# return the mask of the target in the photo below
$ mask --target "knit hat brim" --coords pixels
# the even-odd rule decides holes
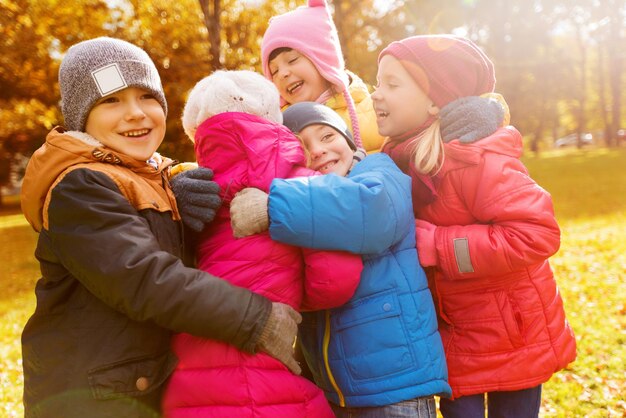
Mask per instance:
[[[353,151],[358,150],[346,123],[335,111],[324,105],[314,102],[299,102],[286,109],[283,113],[283,124],[294,133],[297,134],[307,127],[316,124],[321,124],[329,126],[341,134],[346,140],[348,144]]]

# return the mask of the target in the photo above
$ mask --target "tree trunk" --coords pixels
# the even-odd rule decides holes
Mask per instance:
[[[333,16],[333,20],[337,29],[339,42],[342,47],[342,52],[350,49],[349,41],[346,36],[345,24],[347,15],[345,11],[351,8],[351,3],[349,0],[347,6],[345,6],[346,1],[342,0],[334,0],[333,3],[334,7]],[[349,68],[349,57],[347,53],[343,53],[346,68]]]
[[[210,63],[213,70],[220,69],[222,66],[220,52],[221,36],[220,12],[221,14],[221,0],[198,0],[203,13],[204,23],[207,28],[210,46]]]
[[[598,61],[597,65],[598,83],[599,105],[599,111],[602,117],[604,129],[604,139],[605,145],[610,146],[612,138],[611,131],[608,108],[606,93],[606,86],[605,67],[604,63],[605,59],[605,53],[604,55],[605,48],[603,44],[599,42],[598,47]]]
[[[582,136],[586,129],[586,116],[585,111],[587,90],[586,92],[587,52],[587,48],[583,39],[582,29],[581,25],[577,25],[576,34],[580,55],[579,69],[580,71],[580,85],[578,101],[578,108],[576,113],[577,125],[577,148],[582,148]]]
[[[3,186],[10,184],[11,174],[11,161],[12,157],[10,153],[6,148],[8,138],[1,138],[5,142],[0,142],[0,208],[3,207],[3,199],[2,190]]]
[[[540,143],[542,138],[546,123],[546,119],[548,103],[547,99],[542,96],[540,105],[541,111],[539,114],[539,119],[536,124],[530,145],[530,150],[536,155],[534,156],[539,156],[540,152]],[[543,89],[544,93],[548,89]]]
[[[622,91],[621,87],[622,69],[622,61],[624,40],[620,39],[620,29],[623,21],[623,17],[620,11],[620,5],[624,4],[620,1],[614,0],[610,2],[614,12],[609,15],[609,31],[608,44],[609,66],[609,72],[612,106],[611,105],[612,120],[609,140],[611,145],[616,145],[617,141],[617,131],[621,128],[620,124],[621,118],[621,99]]]

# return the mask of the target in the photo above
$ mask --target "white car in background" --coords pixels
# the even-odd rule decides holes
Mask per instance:
[[[577,146],[578,137],[578,133],[573,133],[558,139],[554,142],[554,146],[558,148],[568,146]],[[593,135],[590,133],[581,133],[580,136],[581,145],[584,146],[593,144]]]

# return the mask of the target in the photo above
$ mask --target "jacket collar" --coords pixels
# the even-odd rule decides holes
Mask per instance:
[[[462,143],[458,140],[454,140],[444,144],[444,149],[445,157],[443,170],[448,170],[469,165],[478,165],[485,153],[494,153],[515,158],[521,157],[522,153],[522,138],[520,132],[512,126],[508,126],[499,129],[491,135],[472,143]]]
[[[23,214],[36,231],[40,231],[42,224],[42,212],[45,200],[50,189],[61,174],[68,169],[76,165],[88,163],[103,163],[123,166],[135,172],[143,174],[158,174],[173,164],[172,160],[162,157],[156,153],[151,158],[156,162],[154,166],[117,152],[108,148],[95,138],[83,132],[71,131],[66,131],[61,127],[54,127],[47,136],[45,142],[33,155],[28,164],[24,178],[21,194],[21,204]]]

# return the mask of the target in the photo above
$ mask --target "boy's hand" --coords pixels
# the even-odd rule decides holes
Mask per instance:
[[[199,232],[209,223],[213,220],[222,202],[219,196],[220,188],[216,182],[212,181],[213,175],[213,171],[207,168],[199,167],[199,168],[183,171],[177,174],[170,179],[170,183],[177,200],[178,207],[183,223],[188,227],[194,231]]]
[[[257,344],[257,348],[262,351],[281,361],[284,364],[295,374],[300,375],[301,369],[294,356],[294,344],[297,333],[298,325],[302,320],[301,315],[289,306],[283,303],[273,302],[269,317],[262,331]]]
[[[268,203],[268,194],[256,188],[245,188],[236,194],[230,205],[231,224],[234,237],[241,238],[268,230],[269,226]]]
[[[463,143],[471,143],[488,136],[494,133],[498,128],[502,126],[505,114],[505,110],[499,101],[492,98],[479,96],[469,96],[460,98],[444,106],[440,111],[441,131],[444,142],[448,142],[455,139],[459,139]]]

